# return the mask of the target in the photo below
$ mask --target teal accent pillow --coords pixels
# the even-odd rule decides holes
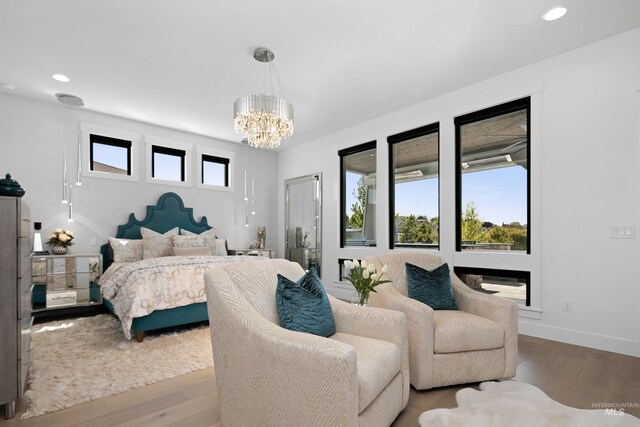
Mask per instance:
[[[280,321],[280,326],[293,331],[309,333],[325,337],[333,335],[336,331],[335,322],[328,297],[321,282],[314,269],[312,268],[295,282],[279,274],[277,276],[276,303]]]
[[[409,263],[405,263],[407,278],[408,294],[410,298],[417,300],[429,306],[435,310],[458,310],[453,294],[450,276],[450,272],[447,262],[432,270],[427,270]]]

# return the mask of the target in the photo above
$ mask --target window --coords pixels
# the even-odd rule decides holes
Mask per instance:
[[[205,189],[224,191],[233,191],[234,183],[234,171],[235,153],[228,151],[216,149],[206,146],[196,146],[197,156],[197,187]]]
[[[166,147],[153,145],[151,149],[152,153],[151,176],[155,179],[170,181],[185,181],[185,159],[186,153],[185,151]]]
[[[90,150],[89,163],[91,171],[131,176],[131,154],[132,142],[115,138],[94,134],[89,134],[89,148]]]
[[[491,294],[510,299],[521,305],[530,306],[530,293],[529,289],[530,273],[526,271],[503,270],[480,268],[454,267],[454,272],[467,286],[476,291],[487,294]]]
[[[88,177],[124,181],[138,181],[139,171],[139,142],[141,138],[140,134],[83,122],[80,126],[81,140],[78,155],[81,159],[81,167],[82,175]]]
[[[145,135],[146,149],[146,181],[150,183],[188,187],[191,185],[191,158],[193,145],[148,135]]]
[[[341,247],[350,246],[376,246],[375,232],[376,212],[376,199],[375,195],[376,187],[376,140],[364,144],[339,151],[341,175]]]
[[[210,155],[202,154],[201,159],[201,178],[200,183],[205,185],[229,187],[229,165],[230,161],[229,159]]]
[[[389,189],[390,223],[390,248],[399,247],[414,247],[438,249],[439,245],[439,124],[436,123],[388,137],[389,149],[389,174],[391,182]]]
[[[456,136],[456,251],[479,250],[508,250],[530,253],[530,160],[530,98],[522,99],[455,118]]]

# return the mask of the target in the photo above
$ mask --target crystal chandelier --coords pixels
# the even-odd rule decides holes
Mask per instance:
[[[278,147],[283,139],[290,137],[293,133],[293,107],[284,99],[273,95],[272,67],[274,69],[272,62],[275,57],[274,53],[268,48],[258,48],[254,51],[253,58],[260,63],[268,64],[268,73],[269,87],[272,93],[268,96],[262,93],[248,95],[238,98],[234,104],[234,127],[236,132],[242,134],[247,140],[249,145],[258,148],[274,149]],[[263,87],[267,88],[267,73],[264,77],[265,83]],[[278,85],[280,85],[278,76]]]

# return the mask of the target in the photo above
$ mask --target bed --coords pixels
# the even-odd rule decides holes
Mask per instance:
[[[101,247],[105,271],[100,282],[105,307],[120,318],[125,336],[129,339],[134,335],[137,342],[142,342],[147,331],[199,322],[208,320],[207,310],[202,277],[203,273],[221,264],[244,261],[250,257],[232,256],[188,256],[151,258],[127,263],[113,263],[113,254],[108,243]],[[160,233],[164,233],[176,227],[197,234],[210,230],[206,217],[202,217],[200,221],[195,221],[191,208],[186,208],[182,200],[177,194],[170,192],[162,195],[156,205],[146,207],[146,217],[140,221],[131,212],[128,223],[118,226],[115,237],[121,239],[142,239],[141,226]],[[173,291],[177,295],[167,295]],[[150,292],[159,294],[154,296]]]

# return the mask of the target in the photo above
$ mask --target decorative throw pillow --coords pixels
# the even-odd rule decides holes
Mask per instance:
[[[143,259],[155,258],[157,257],[170,256],[173,254],[172,249],[173,245],[172,236],[178,235],[179,230],[178,226],[172,229],[163,234],[154,231],[143,227],[140,229],[143,239]]]
[[[227,256],[227,245],[225,239],[218,239],[215,232],[215,228],[211,228],[211,229],[198,234],[192,232],[181,228],[180,233],[184,236],[197,236],[201,237],[204,241],[206,245],[210,247],[214,256]]]
[[[213,245],[212,252],[214,256],[227,256],[228,253],[227,248],[227,243],[226,239],[214,239],[213,241]]]
[[[202,247],[207,246],[203,238],[197,235],[174,235],[172,237],[173,247],[187,248]]]
[[[327,295],[314,269],[311,269],[295,282],[279,274],[277,276],[276,303],[280,320],[280,326],[293,331],[309,333],[325,337],[333,335],[336,331],[335,322]]]
[[[427,270],[409,263],[404,264],[406,268],[408,291],[408,296],[425,304],[436,310],[457,310],[457,306],[454,299],[450,277],[449,265],[445,263],[433,270]]]
[[[211,250],[208,246],[198,247],[179,247],[173,246],[173,256],[211,256],[212,254]]]
[[[134,240],[130,239],[124,239],[109,237],[109,242],[113,252],[113,262],[129,262],[138,261],[143,259],[143,243],[141,239]]]

